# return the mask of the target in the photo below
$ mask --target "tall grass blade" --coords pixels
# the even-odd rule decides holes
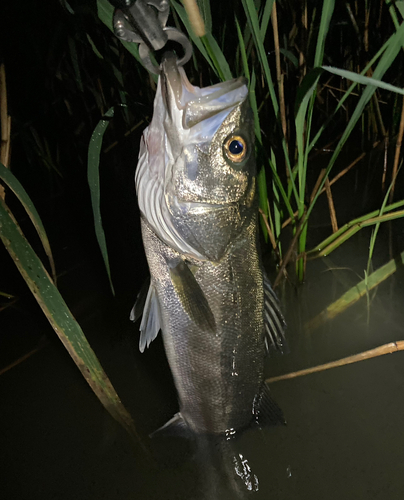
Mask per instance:
[[[201,37],[196,37],[189,20],[184,7],[174,0],[171,0],[171,4],[179,16],[185,27],[191,39],[200,51],[217,75],[222,81],[232,79],[232,73],[227,60],[212,34],[209,25],[211,26],[211,16],[209,21],[210,9],[208,16],[208,23],[205,24],[206,34]],[[205,8],[205,13],[207,12]]]
[[[205,36],[201,37],[201,39],[206,49],[220,79],[223,81],[229,80],[233,78],[231,70],[226,58],[223,53],[212,34],[208,31]]]
[[[268,27],[269,21],[271,16],[273,5],[275,0],[266,0],[263,12],[262,14],[260,31],[261,39],[264,40],[265,38]]]
[[[237,17],[235,17],[235,22],[238,36],[240,53],[241,55],[242,63],[244,74],[248,81],[249,91],[250,89],[250,73],[248,63],[248,58],[242,33]],[[258,117],[258,111],[257,113],[257,119]],[[256,128],[256,133],[257,131],[257,126]],[[259,122],[258,120],[258,124],[259,126]],[[255,119],[255,114],[254,117]]]
[[[78,87],[81,92],[84,92],[83,82],[82,81],[80,67],[77,53],[75,40],[72,37],[68,37],[68,45],[71,59],[76,81]]]
[[[305,201],[308,159],[314,104],[316,96],[317,83],[321,74],[316,70],[322,63],[324,55],[324,50],[326,38],[329,31],[329,27],[335,5],[335,0],[324,0],[323,3],[322,11],[314,61],[314,70],[305,77],[302,83],[302,88],[304,96],[298,108],[295,119],[297,148],[298,152],[298,174],[299,184],[298,215],[299,219],[303,216],[305,208]],[[301,255],[306,249],[306,241],[308,228],[307,223],[303,227],[298,243],[298,251]],[[297,263],[297,272],[299,280],[303,281],[305,264],[303,259],[299,259]]]
[[[305,136],[307,112],[309,106],[315,93],[318,81],[320,77],[321,71],[316,68],[307,74],[303,80],[301,86],[299,87],[296,99],[295,114],[296,139],[298,155],[298,167],[299,191],[297,195],[299,213],[299,217],[303,215],[305,197],[307,161],[305,153]]]
[[[364,108],[369,102],[377,87],[374,85],[368,85],[364,90],[360,99],[347,125],[341,138],[336,147],[327,167],[325,176],[320,184],[317,192],[314,197],[312,202],[309,207],[307,212],[305,218],[308,219],[327,178],[341,150],[363,112]],[[391,36],[388,44],[373,74],[375,80],[381,80],[381,79],[385,73],[391,66],[402,46],[404,34],[404,22],[399,28],[396,33]]]
[[[357,86],[354,82],[346,91],[342,97],[339,101],[335,109],[328,117],[324,124],[321,126],[309,145],[308,151],[309,153],[318,141],[323,132],[327,126],[331,123],[338,112],[344,104],[346,100]],[[383,45],[359,74],[365,75],[368,71],[384,52],[388,47],[390,42],[388,41],[383,44]]]
[[[54,261],[48,238],[41,219],[31,199],[23,187],[10,170],[0,163],[0,178],[11,190],[17,197],[25,209],[37,232],[50,263],[53,280],[56,284],[56,274]]]
[[[275,91],[265,49],[263,42],[263,38],[259,24],[257,9],[253,0],[242,0],[242,2],[251,31],[253,35],[254,43],[256,47],[260,63],[264,71],[264,74],[267,82],[274,111],[276,118],[279,114],[279,106]]]
[[[404,2],[400,1],[393,2],[385,1],[388,6],[391,17],[395,26],[396,30],[399,28],[400,24],[395,8],[395,6],[397,6],[403,18],[404,16],[403,10],[403,5],[402,5]]]
[[[204,58],[216,73],[216,69],[208,53],[205,48],[205,47],[200,38],[196,36],[194,32],[190,23],[184,7],[174,0],[171,0],[171,4],[180,18],[186,29],[188,34],[192,41],[201,53]],[[206,29],[208,32],[208,27],[206,23],[205,24]]]
[[[323,69],[331,73],[342,77],[357,83],[365,85],[371,85],[390,91],[403,95],[404,95],[404,90],[401,88],[382,81],[359,74],[350,71],[328,66],[322,66]]]
[[[210,0],[197,0],[197,3],[202,17],[205,25],[205,28],[207,32],[211,32],[212,30],[212,20],[210,4]]]
[[[380,210],[378,209],[358,218],[354,219],[340,228],[337,232],[331,235],[311,250],[307,252],[307,256],[321,252],[323,252],[326,247],[332,243],[338,238],[346,231],[359,223],[364,222],[375,217],[379,215]],[[384,208],[384,213],[386,213],[401,207],[404,206],[404,200],[402,200],[389,205]],[[324,254],[320,256],[327,255]]]
[[[264,72],[268,87],[275,116],[279,122],[280,120],[280,110],[278,100],[275,92],[269,65],[264,45],[265,34],[260,29],[257,10],[253,0],[242,0],[243,7],[247,18],[248,24],[252,33],[254,42],[258,55],[259,60]],[[298,194],[293,180],[293,176],[286,144],[286,139],[282,136],[282,146],[287,170],[288,170],[293,190],[296,198],[296,202],[298,203]]]
[[[100,154],[102,146],[103,136],[109,123],[108,118],[114,117],[114,108],[110,108],[105,114],[103,118],[96,127],[91,137],[88,152],[88,166],[87,177],[90,190],[96,237],[100,248],[106,269],[110,285],[113,295],[115,294],[111,276],[108,254],[104,230],[102,223],[100,204],[100,189],[99,170]]]
[[[404,19],[404,1],[402,0],[397,0],[395,3],[395,5],[399,11],[403,19]]]
[[[404,264],[404,251],[396,258],[391,260],[386,264],[371,274],[365,279],[360,282],[345,293],[340,298],[325,309],[318,315],[308,322],[305,326],[306,331],[310,332],[316,329],[329,320],[334,318],[356,302],[370,290],[374,288],[393,274],[400,267]]]
[[[335,0],[324,0],[323,4],[322,13],[317,41],[315,57],[314,62],[314,67],[317,67],[321,65],[323,60],[324,54],[324,50],[326,38],[329,32],[329,27],[332,16],[334,11],[335,5]]]
[[[360,229],[374,225],[380,225],[380,223],[395,220],[404,217],[404,210],[388,213],[383,213],[359,222],[354,222],[352,221],[344,226],[329,238],[330,242],[320,248],[316,254],[315,252],[317,249],[307,252],[307,256],[311,258],[323,257],[328,255],[360,230]],[[380,210],[376,213],[379,214]]]
[[[372,232],[371,239],[370,237],[369,251],[367,267],[366,273],[369,274],[371,265],[371,262],[375,245],[378,232],[381,224],[385,219],[383,216],[386,209],[387,202],[391,191],[394,184],[395,179],[393,179],[389,186],[384,198],[382,205],[378,214],[378,218],[381,219],[379,222],[377,222]],[[403,215],[404,217],[404,210]]]
[[[13,260],[48,320],[80,370],[93,391],[106,409],[134,438],[138,439],[132,418],[123,405],[111,383],[90,346],[79,325],[72,315],[62,297],[52,281],[43,265],[22,233],[18,225],[14,219],[4,201],[0,200],[0,237]]]

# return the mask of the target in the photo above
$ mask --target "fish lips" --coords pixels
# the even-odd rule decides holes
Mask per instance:
[[[177,65],[177,56],[169,52],[163,56],[163,60],[161,64],[161,77],[162,93],[166,109],[171,120],[177,122],[175,115],[180,111],[182,126],[184,129],[188,129],[228,108],[233,108],[238,104],[244,101],[248,95],[247,80],[243,77],[241,77],[216,84],[208,87],[200,88],[191,84],[188,79],[183,68]]]

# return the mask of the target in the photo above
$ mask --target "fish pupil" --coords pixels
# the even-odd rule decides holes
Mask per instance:
[[[229,145],[229,149],[230,153],[234,155],[238,155],[242,153],[244,149],[244,147],[242,143],[238,140],[232,140],[230,144]]]

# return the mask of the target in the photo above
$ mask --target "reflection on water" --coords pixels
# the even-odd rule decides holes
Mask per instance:
[[[152,439],[150,443],[154,460],[148,460],[140,449],[133,450],[127,436],[101,407],[52,331],[49,345],[0,378],[2,399],[0,465],[6,479],[2,487],[4,498],[110,500],[228,500],[251,498],[270,500],[359,500],[402,500],[404,496],[404,397],[404,353],[397,353],[303,377],[271,384],[271,393],[285,414],[288,426],[254,427],[227,440],[223,438],[186,440],[178,438]],[[369,233],[359,233],[339,250],[325,259],[309,262],[306,283],[298,289],[286,284],[279,292],[288,324],[289,355],[268,358],[266,368],[267,377],[306,368],[364,351],[392,341],[404,339],[404,269],[399,270],[369,295],[370,310],[364,298],[333,320],[314,331],[306,332],[303,325],[361,279],[366,268]],[[124,402],[130,410],[141,433],[145,436],[159,427],[177,411],[176,396],[160,340],[141,356],[138,350],[138,337],[129,321],[115,318],[106,322],[101,311],[92,303],[89,320],[78,318]],[[388,260],[387,234],[382,226],[373,265],[376,269]],[[109,341],[107,333],[128,329],[128,340]],[[35,324],[25,324],[24,328],[31,334]]]
[[[399,431],[404,417],[404,404],[401,396],[404,385],[404,371],[403,352],[291,380],[278,382],[271,385],[272,394],[284,411],[288,425],[259,429],[253,428],[235,438],[231,449],[223,450],[219,442],[202,445],[198,448],[199,460],[194,462],[201,485],[188,498],[219,499],[248,498],[284,500],[341,499],[385,499],[398,500],[404,498],[404,435]],[[366,266],[369,233],[363,233],[327,258],[309,263],[306,283],[298,290],[287,284],[282,292],[288,326],[288,337],[291,353],[287,356],[269,358],[266,371],[268,377],[313,366],[364,351],[392,341],[404,339],[404,269],[398,270],[394,276],[370,293],[368,310],[365,297],[332,321],[313,331],[305,331],[304,324],[363,278],[363,270]],[[375,269],[389,259],[382,231],[381,241],[374,262]]]
[[[199,435],[195,435],[187,441],[187,452],[184,451],[184,441],[180,438],[158,436],[158,442],[152,442],[153,454],[160,472],[165,469],[173,467],[176,471],[187,468],[186,480],[192,477],[192,485],[177,498],[192,498],[196,500],[227,499],[248,499],[252,495],[257,498],[261,488],[262,465],[267,461],[270,442],[265,433],[256,425],[255,425],[242,433],[233,433],[232,437]],[[172,484],[173,489],[169,495],[178,495],[178,485]]]

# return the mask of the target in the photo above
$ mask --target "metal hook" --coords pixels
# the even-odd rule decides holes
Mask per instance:
[[[184,50],[184,54],[182,58],[178,59],[177,64],[178,66],[182,66],[189,61],[192,56],[192,46],[187,37],[182,33],[176,29],[171,27],[165,27],[164,31],[166,34],[168,39],[176,42],[180,44]],[[160,74],[160,67],[153,63],[150,57],[150,51],[147,45],[143,43],[139,45],[139,56],[140,56],[144,66],[153,74]]]

